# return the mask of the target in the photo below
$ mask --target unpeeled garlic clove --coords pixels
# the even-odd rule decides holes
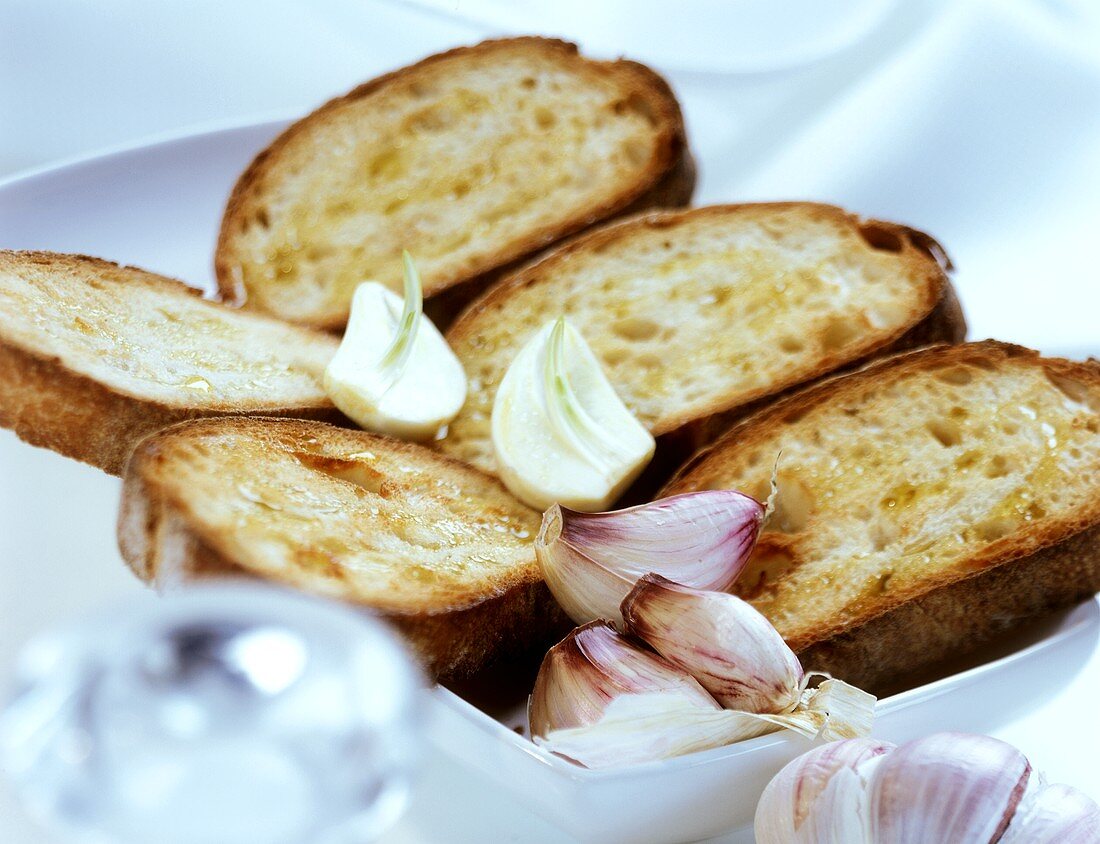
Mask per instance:
[[[986,736],[955,733],[939,733],[901,745],[881,760],[871,776],[869,787],[869,820],[872,839],[893,844],[926,844],[930,842],[996,842],[1005,831],[1026,788],[1032,768],[1025,756],[1009,744]]]
[[[733,489],[682,494],[635,507],[604,513],[581,513],[555,504],[546,511],[535,549],[544,578],[559,604],[579,624],[599,618],[619,620],[619,606],[639,578],[652,571],[694,588],[723,591],[730,587],[747,564],[765,517],[765,505]]]
[[[711,710],[719,709],[717,702],[689,675],[658,656],[637,646],[618,633],[607,622],[597,621],[577,628],[548,652],[541,666],[529,703],[528,715],[532,736],[543,737],[553,731],[590,725],[598,721],[610,703],[624,694],[673,691],[694,707]]]
[[[865,761],[882,755],[894,748],[893,744],[870,738],[856,738],[823,745],[804,754],[783,768],[769,783],[762,794],[757,809],[754,831],[757,844],[789,844],[798,840],[798,834],[819,799],[836,776],[843,770],[855,771],[859,765]]]
[[[726,708],[755,713],[788,713],[798,704],[802,690],[803,671],[797,658],[768,620],[746,602],[730,594],[689,588],[656,574],[648,574],[640,579],[621,605],[621,614],[628,631],[641,639],[670,662],[688,672]]]
[[[1069,786],[1060,784],[1040,784],[1034,793],[1025,795],[999,844],[1096,844],[1100,839],[1100,805],[1078,790]]]
[[[591,724],[551,731],[534,739],[538,745],[590,768],[618,767],[673,757],[723,746],[783,729],[794,731],[808,738],[848,737],[868,734],[873,718],[875,698],[840,681],[828,679],[818,688],[805,691],[797,707],[787,714],[761,714],[701,706],[682,689],[667,689],[653,692],[621,694],[610,702],[598,720]]]

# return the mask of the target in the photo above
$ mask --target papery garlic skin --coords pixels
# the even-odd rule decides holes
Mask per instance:
[[[870,826],[873,840],[898,844],[926,844],[933,841],[952,842],[996,842],[1006,829],[1026,788],[1031,768],[1025,756],[1009,744],[987,736],[953,733],[939,733],[901,745],[878,764],[870,783]]]
[[[748,603],[730,594],[693,589],[654,574],[650,574],[640,579],[621,605],[621,614],[628,631],[637,636],[672,663],[686,670],[726,708],[756,713],[783,713],[798,704],[802,687],[803,671],[797,658],[768,620]]]
[[[534,736],[537,744],[587,767],[598,769],[620,767],[668,758],[720,747],[784,729],[794,731],[807,738],[864,735],[871,729],[875,698],[840,681],[829,679],[818,688],[805,691],[799,704],[792,712],[781,714],[762,714],[699,706],[683,689],[668,689],[654,692],[621,694],[610,702],[599,719],[591,724],[549,731],[545,736]]]
[[[339,348],[324,372],[324,389],[338,409],[365,430],[413,440],[429,439],[457,415],[466,400],[467,382],[462,365],[436,327],[422,313],[422,296],[419,279],[410,257],[405,253],[405,299],[399,297],[377,282],[360,283],[353,296],[348,324]]]
[[[653,571],[682,584],[701,589],[727,591],[747,564],[764,520],[765,506],[751,497],[730,489],[676,495],[643,505],[605,513],[582,513],[555,504],[544,513],[542,526],[534,547],[544,578],[557,601],[578,625],[601,617],[618,622],[620,605],[639,578]]]
[[[542,664],[529,702],[528,715],[532,736],[544,737],[552,731],[593,724],[600,719],[609,704],[620,695],[651,692],[674,691],[695,707],[710,710],[719,710],[719,705],[692,677],[655,654],[641,648],[618,633],[606,622],[598,621],[577,628],[548,652]]]
[[[858,738],[820,746],[802,755],[786,766],[771,780],[763,792],[757,807],[754,830],[756,844],[789,844],[798,840],[798,834],[814,806],[835,776],[845,769],[855,775],[856,768],[864,761],[883,755],[893,749],[896,745],[870,738]]]
[[[928,842],[1023,844],[1095,844],[1100,840],[1100,806],[1079,791],[1062,785],[1047,785],[1018,750],[1003,742],[986,736],[957,733],[939,733],[892,748],[884,742],[875,750],[865,741],[848,740],[818,748],[788,764],[765,788],[754,819],[758,844],[924,844]]]
[[[1100,841],[1100,805],[1078,790],[1063,784],[1041,785],[1030,795],[1025,795],[999,844],[1095,844]]]
[[[558,502],[579,511],[603,510],[619,497],[649,462],[655,450],[655,440],[621,401],[583,337],[564,318],[544,325],[519,351],[498,386],[491,415],[491,437],[501,480],[515,496],[528,505],[542,510]]]

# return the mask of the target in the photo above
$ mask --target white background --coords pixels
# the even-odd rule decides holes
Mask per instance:
[[[569,34],[599,54],[625,53],[654,63],[669,76],[683,102],[701,174],[697,203],[776,198],[825,200],[930,231],[947,246],[958,266],[956,281],[975,339],[993,336],[1069,356],[1100,355],[1100,275],[1094,255],[1100,211],[1100,14],[1093,3],[1031,1],[767,3],[632,3],[562,2],[552,4],[445,1],[415,5],[350,0],[156,3],[132,1],[12,0],[0,4],[0,175],[184,129],[265,116],[301,113],[362,80],[435,51],[501,31]],[[118,483],[91,470],[74,474],[64,459],[26,447],[0,431],[0,672],[27,635],[103,597],[140,590],[117,561],[112,531]],[[409,814],[386,841],[561,841],[562,835],[451,763],[434,758],[421,783]],[[1100,655],[1027,717],[993,731],[1022,748],[1052,779],[1070,782],[1100,799],[1095,701],[1100,693]],[[33,829],[0,785],[0,841],[24,844],[49,840]],[[58,495],[88,503],[79,516],[54,527],[47,522]]]

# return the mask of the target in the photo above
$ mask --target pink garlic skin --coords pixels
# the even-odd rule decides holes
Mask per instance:
[[[544,737],[552,730],[591,725],[598,721],[611,701],[622,694],[676,690],[686,694],[701,707],[716,710],[720,706],[691,676],[621,635],[606,622],[596,621],[577,628],[548,652],[541,666],[529,703],[529,719],[532,735]]]
[[[1045,784],[1020,751],[1001,741],[985,736],[960,733],[938,733],[896,747],[869,739],[846,740],[819,747],[786,765],[764,790],[755,817],[757,844],[940,844],[1098,844],[1100,840],[1100,805],[1073,787]]]
[[[798,702],[803,672],[797,658],[767,619],[746,602],[731,594],[695,589],[675,583],[657,574],[649,574],[641,578],[621,605],[621,613],[628,631],[637,636],[672,663],[687,671],[726,708],[747,712],[775,714],[788,710]]]
[[[946,732],[931,735],[902,745],[886,756],[874,772],[870,788],[870,824],[874,840],[899,844],[924,844],[929,841],[996,842],[1004,832],[1027,786],[1031,768],[1025,756],[1009,744],[986,736]]]
[[[688,586],[726,591],[744,570],[764,523],[765,505],[733,489],[680,494],[631,508],[603,513],[582,513],[556,505],[547,510],[534,548],[545,580],[562,607],[578,624],[601,618],[618,621],[619,605],[639,577],[653,570]]]
[[[1100,840],[1100,805],[1078,790],[1070,786],[1061,784],[1042,785],[1031,801],[1025,801],[1021,804],[999,844],[1097,844]]]
[[[854,770],[863,762],[890,752],[896,745],[871,738],[858,738],[834,742],[814,748],[786,765],[769,783],[762,794],[756,812],[755,832],[756,844],[789,844],[798,840],[797,834],[820,796],[834,775],[844,769]]]

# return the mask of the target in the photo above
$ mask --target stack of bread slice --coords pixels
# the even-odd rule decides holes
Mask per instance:
[[[965,324],[939,244],[915,229],[808,202],[725,205],[685,210],[695,178],[679,106],[664,80],[640,64],[584,60],[571,44],[519,37],[452,51],[364,84],[286,129],[245,171],[229,198],[216,253],[219,302],[169,278],[91,258],[40,252],[0,252],[0,422],[28,441],[124,475],[118,541],[136,575],[164,587],[213,576],[261,578],[363,606],[394,622],[436,678],[475,674],[496,660],[542,650],[568,623],[541,580],[532,547],[541,515],[520,503],[496,479],[490,420],[496,389],[519,349],[547,322],[563,314],[588,342],[625,407],[659,440],[658,459],[636,493],[655,490],[696,449],[662,494],[729,486],[762,496],[780,453],[778,506],[737,589],[767,615],[808,664],[877,691],[1036,615],[1100,589],[1100,365],[1051,359],[999,342],[964,344]],[[432,449],[354,430],[326,397],[322,381],[357,284],[371,279],[399,288],[401,249],[411,250],[421,268],[428,309],[451,325],[446,336],[469,377],[467,404]]]

